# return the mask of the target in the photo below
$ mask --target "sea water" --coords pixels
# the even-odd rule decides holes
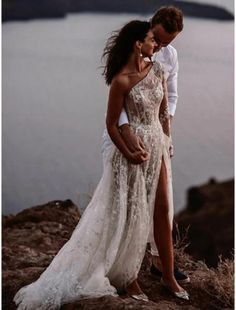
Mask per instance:
[[[15,213],[25,208],[45,203],[50,200],[71,199],[82,208],[86,207],[88,201],[102,174],[101,138],[104,127],[108,90],[101,75],[101,56],[106,40],[113,30],[120,28],[123,24],[132,19],[146,19],[150,17],[130,14],[88,14],[69,15],[64,19],[5,23],[2,28],[3,66],[2,146],[3,152],[3,214]],[[172,162],[175,209],[177,213],[185,206],[187,188],[207,182],[210,177],[225,180],[233,177],[233,54],[233,22],[189,18],[185,18],[184,30],[173,43],[178,51],[180,68],[179,73],[179,99],[172,132],[175,154]]]

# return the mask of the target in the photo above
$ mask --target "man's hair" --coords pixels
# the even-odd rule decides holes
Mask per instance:
[[[177,32],[181,32],[183,28],[183,15],[182,11],[174,6],[164,6],[159,9],[156,12],[151,19],[151,26],[153,27],[157,25],[157,24],[161,24],[166,32],[171,33]]]

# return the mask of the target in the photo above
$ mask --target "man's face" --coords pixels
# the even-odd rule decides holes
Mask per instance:
[[[152,29],[157,45],[157,47],[155,50],[155,52],[159,51],[162,47],[166,47],[167,45],[171,43],[171,41],[180,33],[178,32],[170,33],[166,32],[162,25],[160,24],[156,24]]]

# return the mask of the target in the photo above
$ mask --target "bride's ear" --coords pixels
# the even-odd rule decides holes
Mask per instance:
[[[142,42],[140,41],[136,41],[135,43],[135,47],[139,50],[141,50],[142,46]]]

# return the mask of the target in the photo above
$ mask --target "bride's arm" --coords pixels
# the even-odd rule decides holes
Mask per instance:
[[[135,164],[139,164],[148,159],[147,156],[147,152],[143,151],[131,152],[125,143],[120,133],[118,126],[119,117],[124,104],[125,97],[128,90],[126,85],[121,79],[115,78],[112,82],[109,93],[108,105],[107,112],[106,123],[108,132],[113,142],[125,157],[130,161]]]

